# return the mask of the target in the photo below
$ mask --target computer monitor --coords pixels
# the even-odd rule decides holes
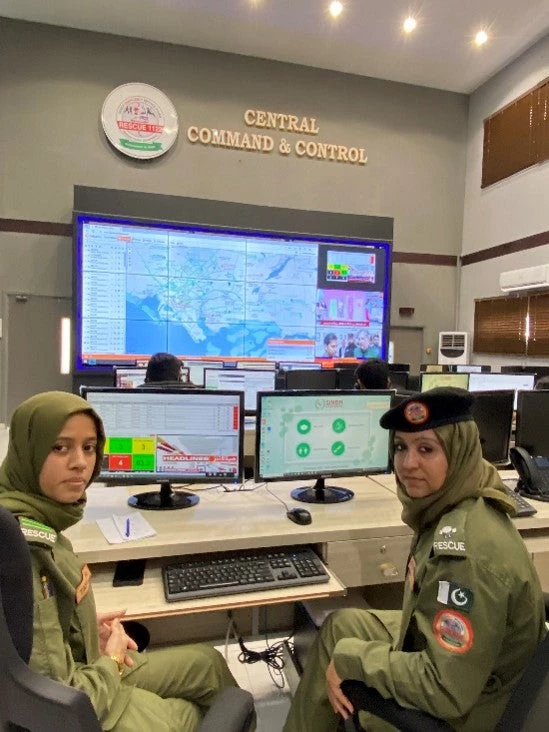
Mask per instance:
[[[183,366],[189,369],[189,380],[194,384],[198,386],[204,386],[204,369],[207,368],[214,369],[212,368],[222,369],[224,365],[222,361],[196,360],[192,360],[182,360]]]
[[[515,438],[515,445],[525,449],[533,456],[549,457],[549,421],[547,417],[549,413],[549,391],[542,390],[526,391],[518,390]]]
[[[313,362],[296,362],[284,361],[278,363],[278,369],[285,371],[293,370],[297,369],[302,370],[306,369],[311,370],[319,370],[323,367],[321,363]]]
[[[437,373],[445,373],[450,371],[450,366],[446,364],[420,364],[420,372]]]
[[[276,363],[273,361],[236,361],[236,369],[266,370],[269,371],[276,370]]]
[[[144,383],[147,369],[145,368],[131,367],[124,367],[114,366],[114,386],[120,388],[124,387],[129,388],[135,388]]]
[[[337,373],[335,369],[307,370],[296,370],[289,370],[285,375],[286,380],[285,385],[287,389],[296,389],[325,390],[337,388]]]
[[[355,372],[356,368],[336,368],[337,378],[337,388],[343,390],[354,390],[356,383]]]
[[[118,389],[114,387],[88,387],[83,387],[83,395],[102,418],[107,438],[99,480],[133,484],[160,483],[160,490],[131,496],[128,502],[133,507],[145,509],[178,509],[196,505],[199,497],[191,493],[172,490],[171,482],[200,483],[241,483],[243,471],[243,432],[244,398],[241,392],[176,389]]]
[[[509,460],[509,447],[513,415],[513,409],[515,393],[512,389],[502,391],[484,391],[475,393],[475,399],[472,405],[471,410],[479,431],[483,457],[490,462],[496,464],[506,464]]]
[[[390,386],[398,390],[401,389],[407,389],[408,387],[409,372],[404,370],[405,371],[400,371],[390,371],[389,376]]]
[[[468,389],[470,374],[444,373],[421,373],[421,386],[420,390],[423,392],[438,387],[455,387],[464,389]]]
[[[255,413],[256,409],[257,391],[273,391],[275,388],[275,371],[270,370],[236,369],[223,370],[206,368],[204,372],[206,389],[227,390],[241,391],[244,392],[244,402],[245,410],[247,414]]]
[[[469,390],[472,392],[494,390],[514,390],[515,392],[520,389],[525,390],[530,390],[534,388],[535,374],[523,373],[519,374],[501,373],[475,373],[469,375]],[[514,408],[517,409],[517,398],[515,394]]]
[[[325,478],[351,476],[387,472],[389,431],[381,428],[379,422],[380,416],[391,407],[392,390],[376,391],[371,390],[332,392],[314,391],[259,393],[256,438],[256,459],[255,474],[257,480],[272,481],[306,479],[316,479],[314,486],[296,488],[290,493],[294,499],[311,503],[335,503],[352,499],[353,491],[342,487],[325,485]]]
[[[147,369],[142,367],[120,367],[114,366],[114,385],[120,388],[124,387],[129,388],[136,388],[142,386],[145,381],[146,373]],[[181,367],[181,379],[184,383],[189,380],[189,369],[185,367]]]
[[[457,373],[491,373],[491,365],[469,364],[456,364],[451,367],[451,371]]]

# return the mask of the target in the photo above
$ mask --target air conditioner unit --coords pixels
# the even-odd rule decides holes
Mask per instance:
[[[500,273],[499,278],[500,289],[505,292],[508,292],[549,287],[549,265],[541,265]]]
[[[465,364],[469,363],[470,353],[470,346],[469,333],[465,332],[439,332],[438,364]]]

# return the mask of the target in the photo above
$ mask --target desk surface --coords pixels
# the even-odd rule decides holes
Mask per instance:
[[[300,544],[310,544],[370,537],[411,535],[411,531],[400,519],[401,507],[393,492],[367,477],[359,477],[337,482],[353,490],[356,496],[350,501],[330,505],[305,504],[294,501],[290,495],[291,488],[301,486],[304,482],[292,482],[261,484],[253,490],[220,492],[216,489],[198,491],[201,501],[195,506],[187,509],[171,511],[144,511],[143,515],[156,531],[156,537],[114,545],[108,544],[96,523],[96,519],[131,512],[126,502],[129,495],[147,489],[147,486],[109,487],[92,486],[88,490],[88,501],[83,520],[65,532],[81,559],[89,563],[109,562],[140,557],[154,558],[215,551]],[[279,497],[289,508],[306,505],[313,518],[311,525],[296,525],[287,518],[285,506],[275,496]]]
[[[93,565],[93,585],[98,608],[105,610],[123,606],[130,609],[128,617],[158,617],[283,602],[344,594],[345,588],[333,574],[327,584],[170,603],[164,600],[161,578],[162,558],[196,553],[301,544],[317,544],[331,547],[328,558],[340,555],[340,569],[352,564],[363,565],[367,557],[383,553],[390,559],[391,546],[399,548],[404,563],[412,532],[401,520],[401,506],[397,498],[393,475],[378,475],[337,481],[356,492],[352,501],[330,505],[307,504],[314,520],[309,526],[296,525],[286,517],[286,508],[276,497],[285,502],[288,508],[306,505],[295,501],[290,496],[291,489],[303,484],[290,482],[261,484],[252,490],[221,492],[216,489],[199,489],[200,502],[192,508],[173,511],[143,511],[144,516],[157,532],[156,537],[114,545],[109,545],[96,523],[97,519],[130,512],[127,502],[128,496],[148,487],[113,487],[93,486],[88,489],[88,503],[83,520],[66,532],[81,559]],[[549,504],[532,501],[539,512],[535,516],[516,519],[517,528],[531,547],[547,552],[549,548]],[[112,588],[114,561],[132,558],[149,558],[143,585],[138,587]],[[508,471],[501,477],[514,478],[516,473]]]

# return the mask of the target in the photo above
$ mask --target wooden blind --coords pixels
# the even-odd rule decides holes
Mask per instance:
[[[474,352],[485,353],[514,354],[525,355],[526,347],[526,318],[528,306],[528,297],[499,297],[479,300],[475,301],[474,333],[473,346]]]
[[[548,107],[549,91],[549,79],[520,97],[484,121],[484,130],[482,176],[481,188],[484,188],[513,174],[542,161],[549,159],[549,111]]]
[[[545,356],[549,354],[549,293],[530,295],[528,308],[529,316],[529,337],[527,343],[527,348],[526,355],[531,356]]]

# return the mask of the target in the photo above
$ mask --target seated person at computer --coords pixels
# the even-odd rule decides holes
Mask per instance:
[[[367,359],[358,365],[354,373],[357,389],[386,389],[390,388],[390,383],[388,363],[380,359]]]
[[[187,386],[192,387],[195,385],[186,379],[184,380],[182,374],[182,365],[180,360],[173,354],[163,352],[159,352],[151,356],[148,362],[147,367],[144,385],[154,386],[160,384],[164,386],[169,386],[182,387]]]
[[[472,732],[493,729],[537,645],[545,637],[544,604],[539,580],[523,541],[509,516],[514,511],[495,468],[482,459],[478,430],[470,411],[473,398],[467,391],[454,388],[438,388],[412,396],[384,414],[379,424],[390,431],[390,456],[394,465],[398,496],[403,506],[402,519],[414,532],[404,585],[402,611],[340,610],[329,615],[315,640],[283,732],[329,732],[337,730],[339,714],[346,718],[353,709],[339,686],[344,679],[358,679],[404,707],[421,709],[459,729]],[[389,728],[385,722],[361,713],[362,726],[369,731]]]
[[[221,654],[208,645],[182,646],[139,654],[120,621],[126,611],[97,614],[88,569],[76,556],[69,541],[61,532],[81,520],[86,502],[86,489],[99,472],[105,439],[102,421],[83,398],[65,392],[47,392],[30,398],[18,407],[12,416],[7,456],[0,467],[0,503],[16,516],[28,541],[31,554],[34,591],[34,634],[30,667],[37,672],[80,689],[88,694],[103,729],[119,732],[160,729],[172,732],[192,732],[198,728],[203,715],[221,689],[236,684]],[[41,530],[29,536],[28,528]]]

